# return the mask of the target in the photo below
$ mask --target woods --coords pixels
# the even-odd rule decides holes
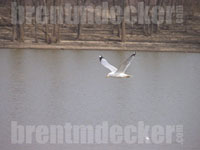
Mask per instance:
[[[0,7],[1,14],[0,23],[1,27],[6,29],[12,36],[8,38],[12,41],[23,42],[28,39],[35,39],[32,41],[36,43],[40,42],[44,42],[49,44],[54,43],[58,43],[62,40],[84,40],[86,35],[91,33],[92,31],[96,31],[94,37],[105,33],[104,40],[115,40],[123,42],[130,40],[130,36],[138,34],[149,37],[165,30],[177,30],[177,26],[180,24],[187,33],[187,27],[190,19],[199,14],[200,2],[197,0],[188,1],[184,0],[123,0],[125,1],[117,0],[106,0],[108,1],[100,0],[97,1],[85,0],[68,1],[66,0],[4,0],[0,2],[1,9]],[[119,24],[112,24],[111,22],[100,24],[89,22],[89,16],[83,17],[84,12],[89,13],[94,12],[95,17],[103,20],[101,15],[95,12],[97,8],[107,1],[109,10],[112,10],[112,6],[119,6],[121,9],[114,8],[114,14],[112,14],[108,11],[106,15],[111,18],[117,21],[120,17],[121,23]],[[65,20],[70,13],[64,9],[67,3],[71,3],[71,14],[70,19],[75,22],[78,19],[78,24],[71,24]],[[130,10],[130,15],[129,17],[131,21],[138,20],[134,23],[127,23],[127,18],[124,14],[128,7]],[[32,12],[31,17],[27,17],[27,8],[29,6]],[[136,8],[139,14],[143,12],[143,15],[137,17],[135,10],[132,6]],[[9,13],[3,11],[5,7],[9,9]],[[41,16],[36,12],[41,11]],[[82,24],[83,19],[87,20]],[[28,19],[32,23],[27,23]],[[138,5],[143,5],[145,6],[138,7]],[[182,9],[178,7],[183,5]],[[143,20],[143,24],[139,22]],[[184,21],[180,22],[181,18]],[[16,20],[12,21],[14,17]],[[93,39],[91,34],[91,40]],[[181,17],[181,12],[183,13]],[[33,9],[31,7],[34,6]]]

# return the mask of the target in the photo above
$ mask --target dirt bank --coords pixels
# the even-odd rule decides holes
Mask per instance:
[[[108,41],[110,42],[102,41],[61,41],[60,43],[56,44],[51,44],[51,45],[43,43],[34,43],[27,41],[24,43],[10,42],[6,41],[6,42],[1,41],[0,44],[0,48],[19,49],[53,49],[58,50],[56,49],[63,50],[114,50],[141,51],[147,51],[168,52],[185,52],[200,53],[200,43],[184,43],[178,42],[180,43],[174,42],[127,42],[123,43],[114,41],[116,42]]]

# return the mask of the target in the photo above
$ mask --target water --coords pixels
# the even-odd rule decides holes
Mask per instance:
[[[57,149],[62,150],[66,149],[77,150],[91,150],[89,149],[100,150],[106,149],[113,150],[129,150],[133,149],[142,150],[198,150],[200,146],[200,71],[200,54],[178,53],[168,53],[138,52],[137,56],[128,70],[129,74],[134,76],[129,79],[114,79],[105,77],[108,72],[98,61],[98,56],[102,55],[106,57],[110,63],[117,66],[132,53],[130,52],[100,51],[82,51],[36,50],[14,50],[2,49],[0,52],[0,115],[1,122],[0,127],[0,149],[5,150],[42,150],[46,149],[51,150]],[[143,121],[149,125],[175,125],[180,124],[184,126],[184,144],[177,144],[174,140],[172,144],[106,144],[100,145],[94,144],[90,145],[72,144],[45,144],[43,145],[34,143],[18,145],[11,144],[11,121],[16,121],[22,125],[63,125],[67,122],[78,125],[91,125],[102,124],[103,121],[107,121],[111,125],[118,124],[122,126],[131,125],[137,125],[138,121]]]

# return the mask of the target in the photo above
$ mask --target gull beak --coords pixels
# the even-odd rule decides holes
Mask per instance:
[[[129,75],[125,78],[131,78],[133,76]]]

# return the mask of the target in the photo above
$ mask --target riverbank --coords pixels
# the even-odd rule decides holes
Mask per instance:
[[[146,51],[167,52],[183,52],[200,53],[200,43],[195,43],[167,42],[125,42],[125,43],[114,41],[61,41],[60,43],[56,44],[46,44],[41,42],[37,43],[34,43],[27,41],[25,43],[11,42],[6,41],[6,42],[1,41],[0,43],[0,47],[1,49],[5,48],[14,49],[44,49],[65,50],[116,50],[120,51],[124,50],[129,51]]]

